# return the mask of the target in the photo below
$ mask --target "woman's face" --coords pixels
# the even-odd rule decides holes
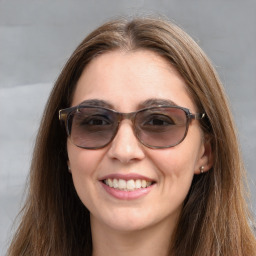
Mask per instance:
[[[183,202],[189,190],[194,174],[199,174],[199,168],[203,165],[207,171],[207,156],[202,132],[197,121],[192,120],[185,140],[175,147],[164,149],[153,149],[143,146],[134,135],[131,121],[126,119],[120,123],[119,129],[113,141],[104,148],[95,150],[82,149],[74,145],[68,140],[67,146],[69,161],[68,161],[76,190],[82,202],[90,210],[92,226],[99,228],[107,227],[112,229],[125,231],[138,230],[159,225],[174,226],[181,210]],[[169,100],[180,106],[187,108],[193,113],[197,112],[196,107],[185,88],[185,83],[179,74],[161,57],[152,52],[143,50],[133,52],[113,51],[99,56],[90,62],[83,72],[77,84],[72,101],[72,107],[84,101],[95,100],[105,107],[111,105],[114,110],[121,112],[131,112],[139,110],[142,104],[149,100],[154,101]],[[140,188],[130,191],[119,190],[119,186],[128,180],[133,180]],[[103,182],[108,178],[113,183],[117,183],[117,188],[111,188]],[[146,188],[141,188],[145,180],[154,183]]]

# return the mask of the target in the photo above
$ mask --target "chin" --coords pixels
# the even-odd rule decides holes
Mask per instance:
[[[102,216],[101,224],[103,222],[105,225],[114,230],[120,231],[123,232],[129,232],[142,230],[152,226],[157,223],[157,219],[145,212],[143,213],[137,209],[133,210],[129,210],[125,209],[124,211],[120,211],[116,212],[112,211],[108,216]]]
[[[109,227],[113,229],[114,230],[121,232],[133,232],[142,230],[147,228],[152,225],[148,224],[150,223],[146,223],[142,221],[138,221],[134,220],[132,222],[128,221],[115,221],[111,223],[109,223]]]

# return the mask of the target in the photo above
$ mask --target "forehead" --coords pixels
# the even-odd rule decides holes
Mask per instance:
[[[97,57],[88,64],[79,79],[75,90],[72,102],[72,106],[77,105],[83,101],[93,99],[99,99],[109,102],[116,109],[120,111],[134,111],[143,102],[151,98],[168,100],[172,101],[176,104],[193,110],[195,108],[191,98],[188,94],[186,89],[186,85],[184,81],[177,71],[162,57],[153,52],[145,50],[132,51],[134,52],[114,51],[105,53]]]

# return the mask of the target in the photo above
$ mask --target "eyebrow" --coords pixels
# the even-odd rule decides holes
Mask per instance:
[[[151,98],[149,99],[148,99],[139,104],[138,109],[140,109],[155,106],[177,106],[177,104],[171,100],[167,99],[155,98]],[[91,100],[86,100],[80,103],[79,106],[94,106],[107,108],[114,109],[114,106],[109,102],[104,100],[96,99],[89,99]]]
[[[100,107],[111,108],[112,110],[113,106],[113,105],[107,101],[98,99],[89,99],[91,100],[86,100],[80,103],[79,106],[95,106]]]
[[[138,106],[141,108],[145,108],[153,106],[177,106],[177,104],[173,101],[168,99],[154,98],[150,98],[143,102]]]

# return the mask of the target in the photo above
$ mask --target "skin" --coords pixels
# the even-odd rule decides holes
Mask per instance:
[[[93,245],[93,255],[167,255],[170,240],[182,207],[183,202],[189,190],[194,175],[200,173],[199,169],[203,164],[205,172],[211,167],[210,150],[209,145],[205,140],[197,120],[193,120],[189,127],[188,133],[184,141],[175,147],[164,149],[151,149],[144,146],[136,139],[132,129],[132,124],[130,120],[123,120],[113,141],[107,146],[101,149],[93,150],[82,149],[75,146],[68,140],[67,147],[69,160],[68,161],[76,190],[81,200],[91,213],[91,221]],[[144,50],[132,51],[134,52],[113,51],[99,56],[90,62],[83,72],[77,84],[72,101],[72,106],[76,106],[85,100],[98,99],[111,103],[113,109],[122,112],[131,112],[140,109],[142,102],[152,98],[172,100],[177,105],[188,108],[192,113],[196,113],[196,107],[186,90],[185,82],[172,66],[161,57],[152,52]],[[124,174],[134,173],[143,175],[157,182],[149,194],[134,200],[120,200],[108,194],[103,188],[100,179],[108,174]]]

